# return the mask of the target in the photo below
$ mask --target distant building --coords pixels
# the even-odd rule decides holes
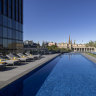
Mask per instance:
[[[55,45],[57,44],[53,42],[49,42],[48,45],[49,46]]]
[[[48,43],[48,46],[51,46],[56,44],[58,48],[67,48],[73,50],[75,52],[96,52],[96,48],[94,47],[86,47],[86,44],[77,44],[76,45],[75,40],[73,44],[71,39],[70,41],[70,37],[69,35],[69,39],[68,43],[57,43],[57,44],[52,42]]]
[[[47,48],[48,44],[47,42],[42,42],[42,46],[40,46],[39,42],[37,43],[35,43],[31,40],[27,40],[25,41],[24,42],[24,51],[28,51],[33,53],[31,54],[45,54],[49,51],[48,50]]]
[[[0,0],[0,51],[3,52],[7,51],[8,53],[8,51],[11,52],[15,51],[22,50],[23,46],[23,0]]]
[[[33,45],[34,42],[32,40],[28,41],[30,40],[25,40],[24,43],[24,45]]]
[[[36,48],[40,47],[40,44],[39,43],[35,43],[31,40],[27,40],[25,41],[24,42],[24,48]]]
[[[68,44],[66,43],[57,43],[57,46],[60,48],[68,48]]]

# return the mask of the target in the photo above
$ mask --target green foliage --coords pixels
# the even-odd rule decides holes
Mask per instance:
[[[96,41],[91,41],[85,45],[87,46],[85,47],[95,47],[96,49]]]
[[[49,46],[47,47],[49,51],[58,53],[58,52],[62,53],[67,52],[71,52],[71,50],[66,48],[67,49],[63,48],[59,48],[55,45],[51,45],[53,46]]]

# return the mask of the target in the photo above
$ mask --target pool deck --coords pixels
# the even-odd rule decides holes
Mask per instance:
[[[87,54],[88,53],[82,53],[82,55],[86,57],[88,59],[95,63],[96,63],[96,58]]]
[[[23,76],[35,69],[40,66],[51,60],[60,54],[54,54],[52,55],[43,55],[44,58],[42,58],[38,60],[36,60],[32,62],[28,62],[28,64],[19,65],[11,66],[7,67],[5,71],[0,71],[0,89],[4,88],[4,87],[18,79]],[[8,67],[8,71],[7,69]]]

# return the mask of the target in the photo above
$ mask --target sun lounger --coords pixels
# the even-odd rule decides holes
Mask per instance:
[[[13,64],[18,63],[18,60],[6,60],[5,63],[6,61],[7,65],[15,65]]]
[[[18,59],[22,61],[26,61],[25,62],[30,59],[21,53],[16,54],[20,57]]]
[[[29,59],[34,59],[35,56],[30,54],[28,54],[24,53],[27,55],[25,55],[21,53],[20,54],[20,55],[25,57]]]
[[[10,65],[14,64],[13,65],[16,63],[19,63],[19,60],[15,57],[11,57],[11,55],[7,54],[9,55],[5,55],[7,56],[9,60],[6,60],[6,63]]]
[[[26,62],[27,59],[22,57],[22,59],[20,56],[11,54],[8,54],[7,57],[9,57],[11,59],[18,60],[20,62]]]
[[[34,55],[34,58],[40,59],[41,57],[41,55],[37,54],[39,55]]]
[[[19,61],[17,60],[12,60],[3,58],[5,57],[0,57],[0,61],[4,64],[9,65],[13,65]]]
[[[35,56],[28,53],[24,53],[26,54],[28,58],[33,59],[35,58]]]

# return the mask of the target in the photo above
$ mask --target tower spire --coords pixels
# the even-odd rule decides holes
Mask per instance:
[[[72,45],[72,41],[71,39],[71,43]]]
[[[74,40],[74,44],[77,44],[75,42],[77,41]]]
[[[70,43],[70,34],[69,36],[69,45]]]

